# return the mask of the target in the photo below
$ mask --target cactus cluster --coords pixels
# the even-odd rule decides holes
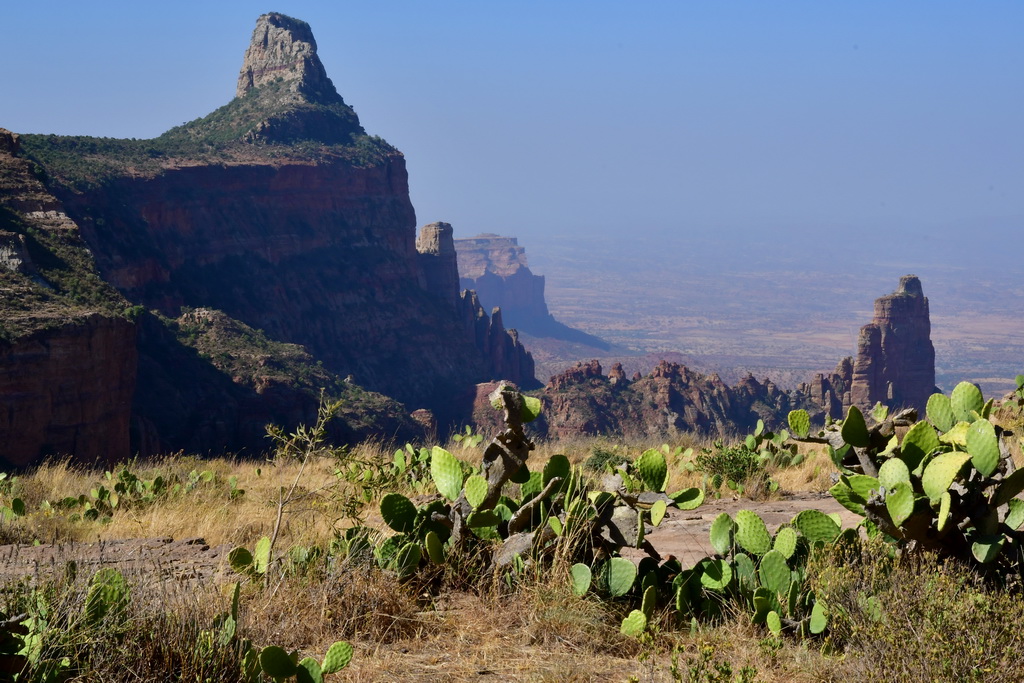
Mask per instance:
[[[749,510],[741,510],[734,517],[724,512],[714,520],[710,532],[710,542],[717,553],[698,563],[691,569],[682,571],[674,578],[675,606],[681,616],[697,621],[718,618],[726,602],[738,603],[750,611],[754,622],[766,625],[776,636],[785,631],[805,636],[821,634],[827,628],[827,608],[806,586],[805,578],[807,559],[814,550],[834,541],[841,533],[857,533],[852,530],[843,532],[837,516],[831,516],[816,510],[804,510],[772,535],[759,515]]]
[[[1016,497],[1024,490],[1024,471],[1016,469],[1008,447],[1011,434],[993,419],[993,401],[986,402],[977,386],[963,381],[947,396],[937,392],[927,401],[926,420],[917,420],[916,412],[908,409],[890,417],[885,410],[874,411],[875,424],[869,427],[863,413],[854,405],[841,423],[831,425],[811,439],[825,441],[842,475],[830,491],[844,507],[866,518],[869,530],[885,534],[906,549],[928,549],[963,560],[987,570],[1007,570],[1022,560],[1021,525],[1024,521],[1024,502]]]

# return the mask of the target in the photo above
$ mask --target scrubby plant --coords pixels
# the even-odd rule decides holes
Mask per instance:
[[[1011,433],[992,420],[993,401],[985,401],[978,387],[963,381],[948,396],[934,393],[927,402],[927,419],[918,421],[914,410],[905,410],[893,416],[881,412],[882,421],[869,428],[861,411],[853,405],[842,422],[827,428],[817,438],[826,442],[843,476],[829,491],[844,507],[866,518],[871,528],[891,537],[902,550],[929,550],[964,561],[991,575],[1018,571],[1023,558],[1020,527],[1024,521],[1024,502],[1016,498],[1024,489],[1024,470],[1017,470],[1007,446]]]

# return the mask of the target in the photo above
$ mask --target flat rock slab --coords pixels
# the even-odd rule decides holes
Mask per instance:
[[[843,528],[856,525],[862,518],[843,507],[829,494],[802,493],[786,495],[777,500],[759,502],[742,499],[731,499],[707,500],[699,507],[693,510],[683,511],[670,507],[666,516],[659,527],[650,528],[645,536],[662,556],[673,555],[685,567],[689,567],[708,556],[716,553],[709,540],[710,527],[716,517],[725,511],[731,515],[742,509],[752,510],[760,516],[772,532],[804,510],[816,509],[826,513],[839,513],[843,523]],[[647,555],[643,551],[623,548],[622,555],[636,561]]]
[[[203,582],[217,579],[226,572],[231,572],[226,561],[232,546],[227,544],[211,547],[200,537],[176,540],[170,538],[113,540],[91,543],[69,543],[38,545],[0,545],[0,582],[16,581],[24,578],[39,579],[55,576],[65,572],[68,562],[74,562],[79,575],[88,576],[101,567],[114,567],[129,575],[181,581],[193,580]]]

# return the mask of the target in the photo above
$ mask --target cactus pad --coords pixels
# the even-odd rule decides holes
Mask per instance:
[[[949,518],[951,503],[951,496],[949,491],[944,491],[941,495],[939,503],[939,510],[937,516],[937,523],[936,527],[938,531],[942,532]]]
[[[656,527],[660,525],[661,522],[664,518],[667,510],[667,503],[663,500],[657,500],[652,505],[650,511],[651,521],[652,525]]]
[[[954,415],[950,399],[942,393],[937,393],[930,396],[927,403],[926,410],[927,419],[940,431],[945,432],[952,428],[956,421]]]
[[[296,672],[296,679],[297,683],[323,683],[323,676],[320,664],[314,658],[307,657],[298,662]]]
[[[800,438],[805,438],[809,435],[810,425],[810,417],[806,410],[800,409],[792,411],[788,414],[788,423],[790,428],[795,435]]]
[[[906,434],[903,440],[900,457],[911,471],[916,471],[926,456],[940,446],[940,442],[934,428],[926,422],[922,421],[914,424]],[[942,395],[937,394],[932,397]]]
[[[736,577],[739,584],[742,589],[752,592],[757,586],[757,580],[755,566],[750,557],[744,553],[736,553],[734,560]]]
[[[702,563],[703,572],[700,578],[701,584],[708,589],[720,592],[724,591],[732,580],[733,574],[730,564],[727,561],[719,559],[720,560],[709,560]]]
[[[929,462],[924,471],[921,482],[924,491],[933,504],[938,501],[943,493],[947,491],[971,456],[967,453],[953,452],[939,455]]]
[[[463,481],[463,472],[461,464],[452,454],[440,447],[434,446],[432,450],[430,467],[432,478],[439,493],[450,501],[455,501],[461,493]]]
[[[381,515],[386,524],[395,531],[401,533],[408,533],[412,531],[416,523],[417,513],[415,505],[406,497],[397,493],[391,493],[386,495],[381,499],[380,506]]]
[[[887,491],[891,491],[896,484],[901,482],[910,483],[910,472],[908,466],[902,459],[896,458],[890,458],[883,463],[879,470],[878,479],[879,486],[883,488]]]
[[[829,489],[829,493],[844,507],[852,512],[864,517],[866,513],[863,506],[866,501],[853,491],[853,489],[841,481],[835,484]]]
[[[522,484],[520,490],[523,504],[528,502],[541,493],[544,487],[543,476],[542,472],[532,472],[528,481]]]
[[[91,577],[85,605],[86,620],[94,624],[103,619],[106,615],[122,610],[127,604],[129,592],[128,585],[122,573],[114,568],[107,567],[97,570]]]
[[[443,564],[445,560],[445,555],[442,542],[437,534],[433,531],[428,531],[424,539],[424,545],[428,557],[434,564]]]
[[[472,475],[466,479],[464,486],[464,492],[467,501],[473,509],[478,508],[485,499],[488,491],[488,484],[486,479],[479,475]]]
[[[342,641],[337,641],[331,645],[324,658],[322,665],[322,673],[326,675],[335,673],[348,666],[351,661],[353,654],[353,648],[348,642]]]
[[[780,615],[775,611],[773,610],[768,612],[765,619],[765,624],[772,633],[777,636],[781,635],[782,629],[782,625]]]
[[[990,535],[977,537],[972,544],[972,554],[977,561],[984,564],[992,561],[999,555],[1005,541],[1005,536],[1001,535]]]
[[[1012,530],[1017,530],[1024,521],[1024,501],[1018,499],[1014,499],[1009,501],[1007,514],[1004,523]]]
[[[897,526],[901,526],[913,512],[915,503],[915,497],[912,485],[906,481],[900,481],[886,493],[885,504],[893,523]]]
[[[655,586],[651,585],[644,590],[641,605],[641,610],[648,621],[652,618],[656,605],[657,590]]]
[[[981,392],[974,384],[965,381],[958,384],[951,393],[950,397],[951,407],[955,420],[971,422],[975,417],[972,413],[980,414],[984,406],[984,400]]]
[[[703,489],[699,487],[692,488],[681,490],[668,496],[673,499],[677,508],[681,510],[691,510],[696,508],[702,504],[705,495]]]
[[[736,527],[735,540],[743,549],[752,554],[760,556],[768,552],[771,546],[771,537],[763,521],[755,512],[748,510],[741,510],[736,513],[735,520]]]
[[[876,478],[866,475],[854,474],[841,477],[841,481],[847,484],[864,503],[871,497],[873,491],[877,491],[880,487],[879,482]]]
[[[613,597],[620,597],[625,594],[631,589],[636,577],[637,571],[636,566],[630,561],[626,559],[618,557],[614,557],[609,560],[606,568],[607,576],[607,583],[609,594]]]
[[[263,536],[257,542],[254,549],[252,568],[256,573],[261,575],[266,573],[269,568],[271,557],[271,543],[269,537]]]
[[[641,610],[632,610],[628,616],[624,618],[619,631],[624,635],[631,637],[639,636],[647,628],[647,618]]]
[[[244,573],[250,568],[253,562],[253,557],[250,551],[243,547],[236,547],[228,554],[228,561],[230,566],[235,572]]]
[[[722,512],[713,522],[710,529],[710,542],[715,551],[720,555],[727,555],[732,548],[733,537],[736,526],[728,513]]]
[[[658,492],[664,491],[668,473],[667,464],[663,453],[656,449],[649,449],[636,459],[634,464],[646,490]]]
[[[841,428],[841,434],[845,442],[855,447],[861,448],[868,447],[870,440],[865,420],[861,412],[857,406],[851,406]]]
[[[791,527],[786,526],[778,529],[773,544],[773,549],[779,551],[787,560],[793,556],[797,546],[798,536],[795,530]]]
[[[994,426],[987,419],[979,419],[970,425],[965,438],[967,451],[971,456],[971,461],[973,465],[983,476],[988,477],[994,473],[999,464],[1000,454],[999,445]]]
[[[523,404],[522,402],[521,417],[523,422],[528,423],[534,420],[540,415],[542,408],[542,403],[540,399],[529,396],[522,396]]]
[[[567,457],[561,454],[556,454],[551,457],[545,465],[543,469],[543,482],[546,486],[551,479],[557,477],[563,478],[563,487],[567,484],[571,474],[571,465]]]
[[[826,629],[828,621],[828,614],[827,609],[823,602],[819,600],[815,602],[812,609],[809,626],[810,633],[815,635],[820,634]]]
[[[996,494],[995,501],[995,505],[1002,505],[1007,503],[1018,495],[1024,488],[1024,469],[1019,469],[1014,472],[1004,479]]]
[[[265,647],[260,653],[259,658],[262,669],[265,673],[276,679],[283,679],[295,675],[297,668],[295,663],[284,649],[278,646],[273,645]]]
[[[840,526],[826,514],[816,510],[810,509],[800,512],[793,520],[793,524],[808,541],[813,544],[818,541],[830,542],[841,532]]]
[[[578,563],[571,566],[570,573],[573,593],[577,596],[581,596],[588,592],[590,588],[592,580],[592,572],[588,565],[582,563]]]
[[[789,590],[791,578],[791,572],[783,554],[776,550],[772,550],[765,554],[760,563],[759,572],[762,585],[776,595],[786,595]]]

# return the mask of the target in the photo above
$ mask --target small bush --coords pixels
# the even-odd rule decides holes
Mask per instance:
[[[602,473],[630,462],[628,458],[618,452],[598,446],[594,446],[590,457],[584,462],[583,467],[591,472]]]

